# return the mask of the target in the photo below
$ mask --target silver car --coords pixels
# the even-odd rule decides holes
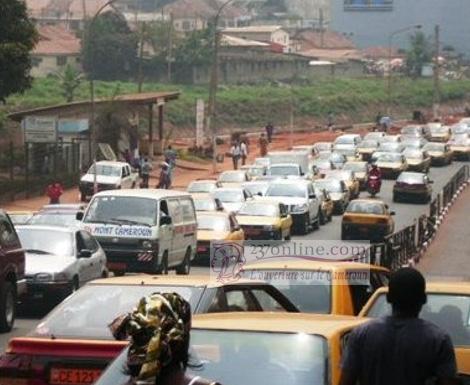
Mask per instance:
[[[90,233],[79,229],[53,226],[36,226],[18,226],[16,229],[26,256],[26,264],[25,273],[27,281],[27,294],[23,300],[33,299],[38,300],[61,300],[87,282],[97,278],[108,276],[105,253],[98,243]]]

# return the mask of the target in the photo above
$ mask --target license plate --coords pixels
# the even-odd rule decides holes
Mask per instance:
[[[110,270],[126,270],[127,268],[127,264],[123,263],[119,263],[109,262],[108,261],[107,266]]]
[[[84,385],[91,384],[97,381],[100,376],[102,371],[98,369],[83,369],[61,368],[52,368],[50,374],[50,385]]]

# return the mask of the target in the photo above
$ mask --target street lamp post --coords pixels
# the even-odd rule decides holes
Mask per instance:
[[[209,131],[212,135],[213,159],[213,173],[217,173],[217,139],[216,137],[217,131],[215,119],[216,119],[216,97],[218,82],[219,59],[218,54],[220,42],[220,34],[218,30],[218,24],[221,13],[226,6],[234,0],[226,0],[219,8],[214,18],[214,30],[213,53],[211,73],[209,95],[208,115],[207,124]]]
[[[399,34],[412,30],[418,30],[423,27],[420,25],[412,25],[414,26],[409,26],[395,31],[390,34],[388,38],[388,66],[387,89],[388,102],[387,105],[387,115],[390,116],[391,112],[391,108],[392,96],[391,98],[392,90],[392,68],[391,64],[392,58],[392,43],[393,37]]]
[[[95,118],[95,97],[94,78],[93,74],[94,62],[93,40],[94,36],[92,36],[93,27],[98,17],[104,9],[116,2],[118,0],[109,0],[99,8],[92,18],[88,26],[87,31],[87,38],[89,46],[91,53],[91,75],[89,79],[90,91],[90,111],[89,134],[90,132],[89,141],[89,161],[93,160],[94,175],[93,182],[93,188],[95,194],[97,191],[97,180],[96,157],[96,141]]]

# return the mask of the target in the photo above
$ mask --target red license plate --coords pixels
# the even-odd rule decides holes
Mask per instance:
[[[97,381],[101,374],[103,370],[95,369],[57,368],[52,368],[50,374],[50,385],[85,385],[92,384]]]
[[[113,270],[118,270],[122,271],[127,269],[127,264],[123,263],[108,262],[107,265],[108,269]]]

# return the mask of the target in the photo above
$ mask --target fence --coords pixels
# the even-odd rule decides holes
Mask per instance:
[[[409,261],[418,262],[422,251],[434,236],[439,226],[445,212],[449,210],[450,206],[456,198],[456,194],[460,191],[469,179],[470,173],[470,167],[466,165],[461,167],[458,171],[444,187],[443,189],[430,204],[429,209],[429,215],[423,215],[415,221],[415,223],[385,238],[384,242],[376,244],[372,244],[366,255],[363,254],[352,257],[354,261],[370,261],[370,263],[385,267],[393,271],[401,267],[410,263]]]
[[[16,147],[11,143],[0,149],[0,200],[5,201],[11,200],[19,195],[27,197],[33,195],[43,192],[46,186],[54,180],[58,180],[67,187],[74,185],[78,180],[80,168],[80,145],[76,142],[60,142],[54,143],[26,144],[20,147]]]

